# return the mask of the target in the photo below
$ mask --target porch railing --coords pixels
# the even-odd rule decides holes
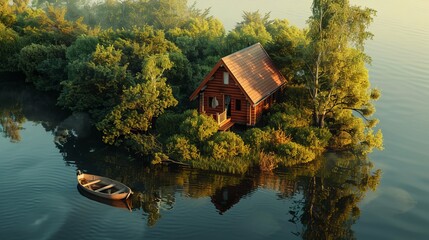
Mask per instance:
[[[216,119],[219,125],[223,123],[223,122],[227,120],[227,110],[223,111],[225,112],[220,113],[216,113]]]

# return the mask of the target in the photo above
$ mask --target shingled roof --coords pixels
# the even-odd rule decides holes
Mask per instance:
[[[195,99],[197,95],[210,79],[210,78],[222,64],[237,82],[252,104],[256,104],[270,95],[280,87],[287,82],[287,81],[275,67],[271,59],[260,43],[258,43],[222,58],[216,65],[190,97],[191,100]]]

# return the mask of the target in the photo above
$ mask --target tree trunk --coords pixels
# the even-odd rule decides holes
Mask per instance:
[[[325,124],[325,117],[326,115],[324,114],[320,114],[316,111],[314,109],[313,114],[313,125],[319,128],[324,128]]]
[[[325,122],[325,114],[322,114],[320,115],[318,121],[319,119],[318,126],[320,128],[324,128]]]
[[[312,115],[313,119],[313,125],[315,126],[319,126],[319,116],[316,110],[313,110],[313,117]]]

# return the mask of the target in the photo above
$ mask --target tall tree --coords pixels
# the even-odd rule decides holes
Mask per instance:
[[[370,63],[370,59],[364,52],[364,41],[374,36],[367,30],[375,14],[375,10],[350,5],[349,0],[313,0],[312,15],[308,21],[309,25],[308,37],[310,42],[306,51],[305,85],[308,90],[311,102],[310,107],[313,113],[313,125],[321,128],[325,127],[325,121],[329,122],[328,126],[333,133],[332,148],[342,149],[349,148],[359,149],[361,153],[369,152],[375,147],[382,149],[382,134],[380,129],[375,134],[372,129],[377,124],[378,120],[369,118],[376,111],[372,101],[379,99],[380,93],[377,89],[371,89],[366,64]],[[353,113],[354,112],[363,117],[358,119]]]
[[[324,127],[326,115],[331,114],[338,109],[350,109],[358,112],[365,117],[369,116],[374,112],[371,101],[380,95],[375,90],[369,91],[370,86],[367,71],[365,67],[365,63],[369,63],[370,58],[363,53],[364,41],[373,36],[366,30],[372,21],[376,11],[368,8],[362,8],[350,5],[349,0],[314,0],[312,7],[312,15],[309,20],[309,34],[310,43],[307,54],[307,61],[308,73],[306,85],[313,103],[313,118],[314,124],[320,127]]]

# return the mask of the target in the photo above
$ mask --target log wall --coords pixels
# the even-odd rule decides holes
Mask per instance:
[[[231,109],[231,121],[235,123],[247,124],[247,117],[248,111],[246,97],[238,85],[233,76],[229,75],[229,84],[224,84],[223,74],[227,70],[223,67],[219,67],[217,71],[213,75],[213,79],[207,82],[207,86],[204,91],[203,95],[200,94],[200,97],[203,96],[204,104],[202,109],[201,103],[202,102],[200,98],[200,105],[199,109],[201,113],[204,107],[204,113],[211,115],[216,115],[216,113],[221,113],[225,110],[224,101],[224,96],[229,94],[231,102],[230,101]],[[219,104],[216,108],[212,108],[209,99],[216,97],[219,103]],[[241,110],[237,110],[236,100],[241,100]]]
[[[213,75],[212,79],[207,82],[205,90],[199,94],[199,100],[200,101],[199,108],[199,112],[214,116],[218,113],[222,113],[225,109],[224,95],[229,95],[231,100],[230,104],[231,106],[231,113],[230,117],[232,122],[236,123],[249,125],[253,126],[261,119],[263,112],[269,109],[275,101],[273,97],[277,95],[277,92],[260,102],[255,107],[251,102],[247,100],[246,96],[232,75],[229,75],[229,84],[224,84],[223,74],[227,70],[223,67],[219,67],[217,71]],[[218,101],[219,105],[215,108],[212,108],[209,100],[215,97]],[[237,110],[236,105],[236,100],[240,100],[241,104],[241,110]]]

